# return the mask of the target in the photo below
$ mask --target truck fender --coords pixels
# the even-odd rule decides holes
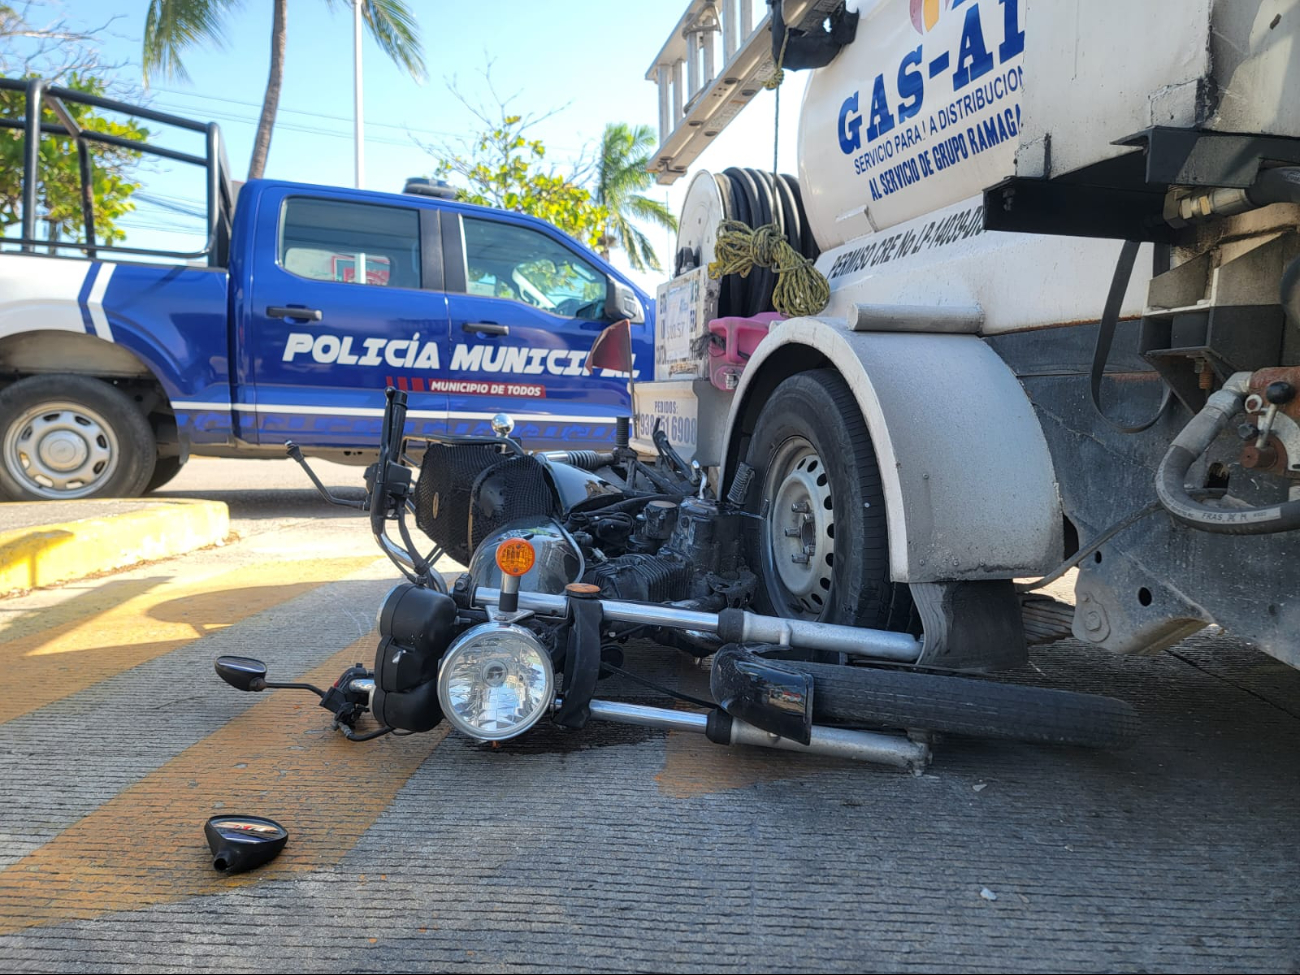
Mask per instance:
[[[836,369],[852,391],[871,436],[883,481],[892,580],[905,583],[998,579],[1047,573],[1063,559],[1063,516],[1051,455],[1031,403],[1010,368],[978,336],[911,332],[853,332],[838,318],[795,318],[775,325],[754,352],[741,379],[726,423],[723,481],[726,485],[742,459],[765,401],[780,382],[797,372],[828,367]]]

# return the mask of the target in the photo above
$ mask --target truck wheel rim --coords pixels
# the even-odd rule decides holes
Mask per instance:
[[[785,591],[770,593],[781,615],[798,618],[816,618],[823,613],[831,597],[834,557],[834,509],[828,473],[814,446],[804,437],[793,437],[778,446],[768,470],[764,497],[770,500],[765,518],[763,554],[767,577]]]
[[[74,499],[94,493],[108,481],[116,470],[119,454],[118,442],[110,425],[97,413],[79,404],[65,403],[45,403],[30,409],[7,427],[4,444],[4,462],[11,475],[28,491],[46,499]]]

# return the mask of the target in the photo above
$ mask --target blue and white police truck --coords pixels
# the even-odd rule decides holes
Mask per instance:
[[[249,181],[234,194],[218,126],[30,81],[0,80],[0,87],[26,92],[27,118],[0,122],[26,139],[21,234],[0,238],[0,499],[22,500],[136,496],[170,481],[190,456],[280,457],[290,439],[308,455],[361,463],[374,454],[387,385],[409,391],[411,434],[484,434],[494,414],[507,412],[530,448],[613,442],[616,417],[630,412],[626,374],[583,369],[592,341],[609,323],[629,318],[633,355],[652,360],[652,303],[632,283],[589,249],[546,223],[527,216],[454,202],[430,184],[412,180],[405,194],[388,194],[269,180]],[[115,144],[198,166],[206,178],[208,240],[192,254],[96,244],[93,208],[86,204],[80,244],[38,239],[42,140],[75,140],[85,173],[93,176],[88,142]],[[69,101],[93,104],[203,141],[202,152],[180,153],[171,142],[138,143],[78,128],[67,107]]]

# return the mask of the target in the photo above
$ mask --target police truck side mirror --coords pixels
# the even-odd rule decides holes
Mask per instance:
[[[640,300],[630,287],[610,277],[608,283],[605,311],[605,318],[614,321],[626,318],[633,324],[639,324],[645,322],[645,311]]]

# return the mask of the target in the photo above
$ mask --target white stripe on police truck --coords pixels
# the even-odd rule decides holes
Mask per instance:
[[[103,307],[102,302],[116,266],[110,263],[104,263],[97,266],[92,272],[97,274],[88,297],[87,306],[96,334],[101,338],[111,342],[114,341],[112,331]]]
[[[112,342],[112,333],[102,307],[102,301],[115,268],[115,264],[15,254],[0,255],[0,337],[31,331],[34,326],[44,330],[87,332],[88,328],[78,299],[90,270],[96,269],[98,274],[87,304],[95,334]]]

